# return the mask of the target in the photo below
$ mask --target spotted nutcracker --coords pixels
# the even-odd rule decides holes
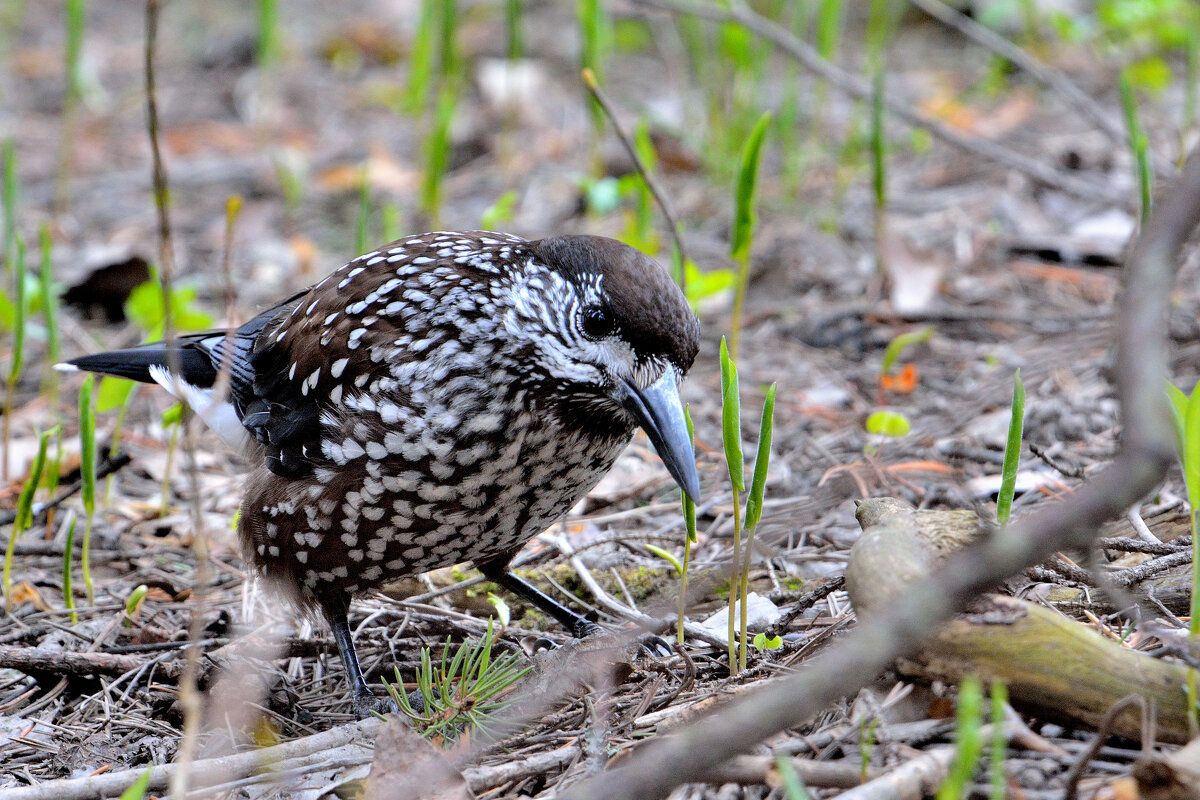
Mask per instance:
[[[252,461],[237,528],[246,555],[269,585],[278,588],[307,612],[320,611],[332,629],[358,706],[368,708],[375,700],[363,677],[347,621],[350,598],[411,574],[469,561],[494,582],[527,598],[580,636],[596,627],[510,572],[507,565],[526,541],[555,522],[602,478],[640,425],[678,484],[695,499],[699,483],[677,386],[698,353],[699,325],[683,294],[660,265],[634,248],[600,236],[562,236],[530,241],[498,232],[434,232],[405,238],[363,255],[233,331],[180,337],[173,362],[163,343],[85,356],[58,366],[158,383],[192,407],[220,437]],[[212,396],[223,362],[230,375],[228,398]]]

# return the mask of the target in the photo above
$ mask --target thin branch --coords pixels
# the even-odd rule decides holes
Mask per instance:
[[[688,259],[679,224],[665,192],[657,180],[640,157],[632,141],[619,124],[614,107],[600,87],[593,72],[589,69],[583,69],[582,74],[583,82],[608,119],[616,135],[632,160],[636,170],[645,182],[667,222],[676,248],[679,254],[681,267],[679,278],[680,288],[686,291],[686,266]]]
[[[1116,190],[1106,182],[1085,179],[1068,174],[989,140],[965,135],[944,122],[916,111],[898,100],[885,98],[883,103],[889,112],[908,124],[925,130],[946,143],[972,154],[1003,165],[1050,187],[1087,199],[1127,205],[1129,199],[1127,193]],[[802,66],[845,94],[864,101],[871,97],[872,88],[869,82],[847,72],[820,56],[814,48],[794,36],[786,29],[752,11],[743,4],[735,4],[728,9],[682,0],[634,0],[638,5],[689,15],[717,22],[735,22],[794,57]]]
[[[930,16],[1010,62],[1055,92],[1083,116],[1091,121],[1117,144],[1127,147],[1129,137],[1125,126],[1111,115],[1093,98],[1084,92],[1062,72],[1047,65],[1022,48],[939,0],[912,0],[913,4]],[[1155,158],[1155,171],[1161,175],[1168,174],[1172,171],[1166,159]]]
[[[1174,459],[1174,435],[1162,387],[1167,376],[1165,336],[1169,295],[1182,244],[1200,221],[1200,147],[1189,158],[1174,189],[1155,210],[1127,262],[1126,293],[1121,308],[1117,364],[1117,389],[1125,423],[1121,449],[1111,465],[1062,503],[1047,508],[946,559],[937,579],[920,582],[889,608],[862,623],[856,631],[799,672],[747,692],[672,735],[650,741],[611,770],[570,788],[562,797],[579,799],[595,797],[625,800],[662,797],[678,784],[702,780],[716,766],[776,733],[798,725],[835,700],[858,690],[902,654],[911,651],[941,622],[963,608],[978,593],[1059,550],[1090,547],[1102,522],[1117,517],[1160,482]]]

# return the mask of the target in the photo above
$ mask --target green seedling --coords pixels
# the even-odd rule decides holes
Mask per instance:
[[[684,642],[684,629],[691,549],[697,538],[696,507],[694,501],[686,493],[682,493],[682,508],[685,526],[684,554],[680,572],[681,577],[677,625],[677,639],[681,646]],[[690,406],[685,403],[684,414],[690,441],[694,450],[695,446],[694,437],[694,428],[690,413]]]
[[[491,231],[500,230],[505,223],[509,222],[514,219],[518,194],[514,189],[500,195],[493,204],[486,209],[481,216],[480,224],[482,229]]]
[[[156,270],[152,270],[152,278],[134,288],[124,306],[126,316],[143,331],[146,341],[164,338],[167,311],[161,279]],[[202,331],[213,327],[215,319],[198,305],[198,287],[191,285],[174,285],[170,293],[170,314],[172,331],[176,333]]]
[[[38,450],[30,469],[30,474],[21,491],[17,501],[16,515],[6,548],[3,569],[3,589],[6,610],[12,610],[12,595],[11,572],[15,543],[26,530],[32,525],[34,516],[33,510],[34,496],[41,480],[46,463],[46,457],[50,435],[57,435],[57,428],[40,434]]]
[[[511,618],[511,610],[506,601],[501,597],[490,591],[487,596],[487,600],[494,608],[496,612],[496,616],[499,620],[501,625],[505,627],[509,625]]]
[[[122,792],[119,800],[144,800],[148,794],[152,768],[147,768],[138,778],[137,780]]]
[[[1192,587],[1189,628],[1189,635],[1194,641],[1200,634],[1200,530],[1198,512],[1200,508],[1200,384],[1194,387],[1190,395],[1186,395],[1176,387],[1168,384],[1167,388],[1177,440],[1177,448],[1184,478],[1189,506],[1189,516],[1192,535]],[[1197,707],[1200,697],[1197,693],[1196,670],[1189,670],[1188,689],[1189,724],[1193,731],[1200,729],[1200,721],[1197,717]]]
[[[415,113],[426,107],[434,84],[437,64],[437,52],[436,45],[440,38],[437,33],[440,20],[439,8],[441,0],[422,0],[420,13],[409,60],[408,84],[402,106],[406,112]]]
[[[682,577],[683,573],[683,566],[680,560],[672,553],[665,549],[649,543],[643,543],[643,547],[649,552],[670,564],[678,576]]]
[[[81,476],[81,497],[85,512],[85,523],[81,559],[81,568],[84,579],[86,595],[89,605],[93,604],[94,596],[94,589],[89,566],[90,541],[95,511],[96,477],[95,410],[93,403],[94,375],[88,374],[85,378],[79,392],[79,432],[81,448],[80,470]],[[71,547],[69,542],[66,557],[71,558]]]
[[[754,536],[762,511],[773,430],[773,416],[777,384],[772,383],[766,392],[760,426],[760,431],[749,495],[747,499],[745,519],[745,555],[743,559],[739,593],[741,598],[740,611],[740,669],[745,669],[747,654],[746,642],[748,622],[749,567],[753,549]]]
[[[737,281],[737,275],[732,269],[720,268],[702,272],[690,258],[683,265],[685,277],[685,293],[690,305],[694,310],[698,310],[703,302],[711,298],[725,293],[734,288]]]
[[[77,518],[73,512],[68,512],[69,516],[65,523],[66,529],[63,563],[63,592],[65,605],[68,610],[72,624],[78,624],[78,616],[75,610],[73,587],[73,556],[74,536],[77,522]]]
[[[123,622],[124,627],[131,627],[141,608],[148,591],[148,587],[144,584],[140,584],[132,590],[126,599],[124,607],[125,620]]]
[[[60,342],[58,328],[58,295],[55,289],[52,270],[52,239],[48,225],[43,225],[39,232],[41,254],[39,274],[39,291],[44,322],[46,329],[46,370],[43,380],[43,388],[48,394],[51,407],[57,416],[59,408],[59,374],[52,366],[60,361]]]
[[[786,800],[811,800],[800,777],[790,759],[785,754],[776,756],[776,768],[779,773]]]
[[[859,738],[860,752],[860,772],[863,782],[866,782],[870,764],[870,758],[876,742],[876,732],[879,721],[878,717],[874,716],[860,723],[860,734]]]
[[[580,65],[581,70],[590,70],[598,82],[602,82],[606,71],[605,66],[612,47],[612,25],[601,0],[576,0],[576,11],[581,36]],[[588,102],[593,124],[592,157],[594,174],[598,175],[602,174],[599,143],[603,134],[605,122],[603,110],[597,100],[589,95]]]
[[[0,148],[0,157],[3,169],[3,189],[4,255],[14,284],[18,276],[16,243],[17,237],[16,216],[17,194],[17,180],[15,150],[12,138],[7,137]]]
[[[908,434],[911,430],[911,424],[907,417],[901,413],[884,410],[878,410],[869,415],[865,422],[865,430],[869,433],[875,435],[882,435],[894,438],[900,438]]]
[[[507,57],[513,60],[523,58],[524,52],[522,25],[522,14],[523,0],[505,0],[505,20],[507,45],[506,50]]]
[[[990,800],[1006,800],[1005,766],[1007,745],[1004,724],[1008,699],[1006,685],[1002,680],[995,679],[990,687],[992,737],[989,763],[990,771]]]
[[[1011,415],[1006,443],[1002,474],[1002,481],[997,500],[997,519],[1000,525],[1006,525],[1010,518],[1020,457],[1020,452],[1023,433],[1023,423],[1025,400],[1025,391],[1018,369],[1014,374],[1014,384]]]
[[[28,305],[25,276],[25,249],[23,241],[20,236],[16,236],[15,252],[16,260],[14,267],[15,287],[13,341],[10,367],[7,377],[4,404],[3,427],[3,463],[0,476],[6,483],[9,479],[9,464],[11,433],[11,423],[17,383],[22,370]]]
[[[759,632],[753,637],[752,644],[755,649],[760,652],[782,648],[783,640],[779,635],[769,637],[763,632]]]
[[[728,601],[728,651],[731,675],[736,674],[738,665],[736,648],[735,625],[740,574],[739,561],[741,550],[742,523],[741,514],[741,492],[745,491],[744,472],[744,459],[742,450],[740,412],[740,395],[736,365],[731,356],[724,336],[720,346],[722,389],[722,439],[728,474],[733,496],[733,551],[731,561],[731,584]]]
[[[880,374],[886,376],[891,375],[892,368],[905,350],[910,346],[927,341],[931,338],[934,332],[934,328],[930,326],[917,331],[907,332],[896,336],[889,343],[884,352],[881,363]]]
[[[634,208],[627,216],[625,233],[620,239],[626,243],[652,256],[658,252],[659,248],[658,240],[653,231],[653,213],[654,201],[650,187],[644,175],[638,173],[628,176],[634,180],[631,190],[634,200]],[[654,170],[657,166],[657,156],[649,134],[649,129],[644,120],[639,120],[634,132],[634,146],[643,166],[647,170]]]
[[[957,702],[955,735],[956,753],[948,775],[936,795],[936,800],[963,800],[969,795],[968,785],[975,772],[982,754],[983,745],[982,728],[983,691],[978,677],[972,675],[965,678],[960,685]]]
[[[730,253],[737,265],[738,271],[732,316],[729,351],[733,358],[737,356],[743,308],[749,281],[750,255],[757,218],[755,194],[763,141],[771,119],[771,112],[766,112],[759,119],[750,133],[741,152],[735,191],[735,206]]]
[[[386,202],[381,209],[381,220],[383,241],[388,242],[393,242],[400,238],[402,234],[400,208],[393,202]]]
[[[737,368],[723,337],[720,350],[722,381],[722,440],[733,497],[733,523],[734,529],[728,628],[730,667],[731,675],[746,667],[749,578],[749,564],[751,559],[754,532],[761,516],[773,426],[773,415],[776,385],[772,384],[766,392],[754,467],[743,522],[741,495],[746,489],[741,436],[740,393]],[[735,618],[740,603],[739,625],[735,625]],[[735,628],[740,630],[735,645]],[[742,544],[743,532],[746,540],[744,551]]]
[[[881,56],[877,63],[874,76],[871,110],[870,142],[872,158],[872,183],[874,206],[874,245],[877,277],[882,281],[887,275],[886,242],[886,207],[887,199],[886,176],[886,145],[884,133],[885,103],[885,68]]]
[[[58,164],[55,186],[55,206],[60,213],[66,213],[69,199],[69,185],[73,169],[75,129],[79,106],[83,96],[83,85],[81,65],[81,57],[85,17],[85,0],[65,0],[65,34],[64,71],[66,82],[62,115],[62,132],[58,147]]]
[[[1140,219],[1144,225],[1151,209],[1152,187],[1152,171],[1149,163],[1148,148],[1148,138],[1141,125],[1137,108],[1137,103],[1131,80],[1127,71],[1121,71],[1119,83],[1122,106],[1129,135],[1129,143],[1135,162],[1140,193]]]
[[[257,62],[260,69],[269,69],[277,62],[279,55],[279,17],[277,0],[258,0],[257,13]]]
[[[433,128],[425,143],[425,159],[426,165],[421,186],[420,199],[422,209],[429,218],[430,227],[437,228],[442,196],[444,176],[449,164],[451,150],[450,129],[458,100],[456,91],[451,85],[445,85],[439,93],[435,111]]]
[[[422,648],[420,668],[416,671],[417,688],[424,703],[423,711],[415,711],[403,689],[403,683],[397,669],[395,683],[384,683],[389,693],[403,714],[409,718],[415,731],[428,738],[436,737],[451,745],[468,729],[475,729],[490,737],[496,734],[497,715],[506,704],[505,696],[516,683],[533,669],[532,665],[521,666],[523,656],[509,652],[493,658],[494,629],[490,619],[483,639],[477,642],[463,642],[451,653],[450,639],[444,645],[438,665],[433,663],[429,648]]]

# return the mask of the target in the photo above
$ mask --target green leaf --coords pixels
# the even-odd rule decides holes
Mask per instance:
[[[136,382],[127,379],[106,376],[101,379],[99,387],[96,393],[96,412],[103,413],[125,406],[136,387]]]
[[[773,382],[766,393],[760,426],[760,432],[749,496],[747,501],[745,527],[749,530],[756,526],[761,516],[770,455],[773,430],[773,417],[777,384]]]
[[[495,608],[497,617],[499,618],[501,625],[508,626],[511,618],[511,610],[506,601],[501,597],[490,591],[487,596],[488,602]]]
[[[1023,421],[1025,401],[1025,393],[1019,369],[1014,374],[1014,386],[1010,421],[1004,457],[1001,486],[997,501],[997,520],[1002,525],[1007,524],[1011,511],[1019,463],[1023,429]]]
[[[1171,413],[1176,435],[1177,452],[1182,466],[1185,451],[1186,433],[1186,421],[1188,402],[1188,396],[1172,384],[1168,383],[1165,388],[1170,404]]]
[[[144,584],[140,584],[132,590],[126,600],[125,605],[125,614],[130,617],[134,616],[140,608],[148,592],[148,587]]]
[[[669,563],[675,570],[678,575],[683,575],[683,567],[681,563],[675,555],[664,549],[649,543],[643,543],[643,545],[648,551]]]
[[[151,776],[152,768],[147,768],[143,774],[120,795],[120,800],[142,800],[146,797]]]
[[[722,429],[724,449],[728,471],[733,487],[739,492],[745,490],[744,473],[744,460],[741,438],[740,407],[740,396],[736,366],[730,357],[726,341],[723,336],[720,347],[720,352],[722,375]]]
[[[754,229],[756,223],[755,192],[762,145],[772,116],[770,111],[763,113],[750,132],[740,154],[737,182],[735,192],[735,210],[731,240],[731,255],[735,261],[742,262],[748,257]]]
[[[89,515],[94,511],[96,478],[95,413],[93,403],[94,375],[88,374],[81,385],[78,402],[81,451],[80,469],[82,486],[81,491],[83,504]]]
[[[893,366],[904,350],[913,345],[927,341],[933,336],[934,329],[931,325],[921,330],[900,334],[893,338],[885,350],[881,364],[880,370],[883,375],[890,375]]]
[[[1189,398],[1186,414],[1184,428],[1186,435],[1184,446],[1183,466],[1188,496],[1189,505],[1194,509],[1200,508],[1200,391],[1193,390]]]
[[[873,413],[866,420],[865,427],[868,433],[885,435],[890,437],[897,438],[907,435],[911,429],[911,424],[905,416],[900,413],[880,410]]]
[[[775,636],[768,638],[764,632],[759,632],[753,638],[752,643],[755,649],[759,651],[778,649],[782,647],[783,641],[780,636]]]

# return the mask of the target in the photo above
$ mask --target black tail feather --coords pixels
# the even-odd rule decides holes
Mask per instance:
[[[120,377],[148,383],[155,383],[150,371],[151,366],[167,367],[168,361],[165,343],[160,342],[129,349],[103,352],[72,359],[65,363],[82,370]],[[204,388],[211,387],[215,382],[217,373],[208,356],[199,350],[184,344],[178,351],[182,379],[188,383]]]

